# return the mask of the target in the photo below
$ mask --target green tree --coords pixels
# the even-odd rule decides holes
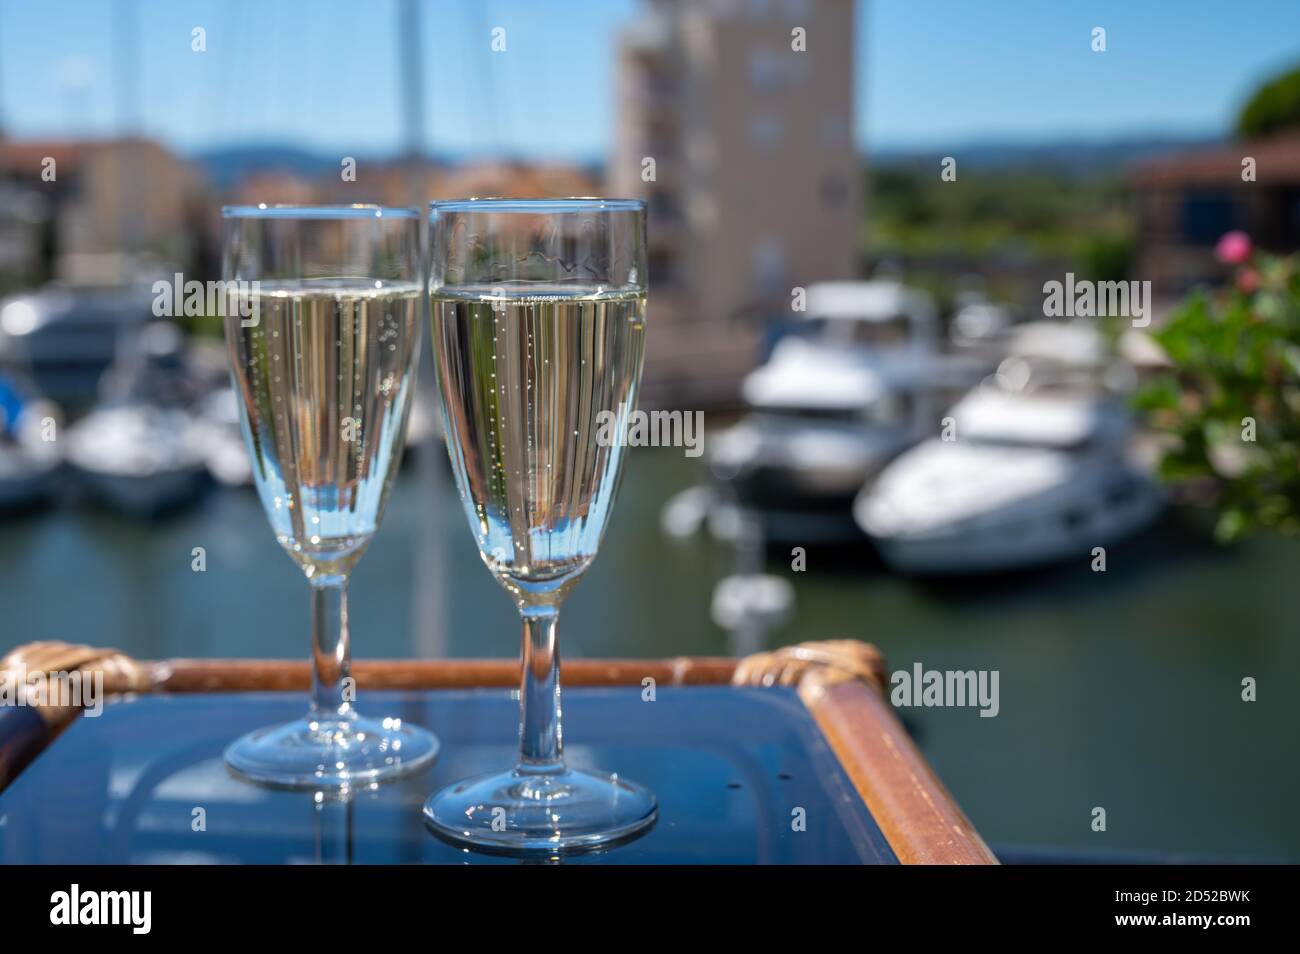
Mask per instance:
[[[1237,120],[1237,133],[1244,138],[1255,138],[1270,135],[1282,130],[1300,128],[1300,68],[1296,68],[1264,84],[1251,98],[1242,109]]]

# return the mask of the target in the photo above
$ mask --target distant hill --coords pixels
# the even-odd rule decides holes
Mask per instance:
[[[188,156],[218,189],[225,189],[251,174],[274,171],[292,173],[308,178],[338,173],[341,154],[314,152],[277,144],[254,144],[232,147],[197,151]],[[528,164],[527,157],[513,156],[436,155],[429,158],[436,164],[450,166],[469,164],[489,158],[501,161]],[[601,177],[603,168],[599,160],[575,161],[571,165],[597,179]],[[385,163],[396,160],[396,155],[356,155],[359,163]]]
[[[1118,172],[1137,160],[1177,151],[1222,143],[1222,137],[1189,137],[1165,136],[1106,140],[1091,139],[1023,142],[1007,139],[978,140],[943,149],[920,147],[888,147],[867,150],[872,164],[883,167],[916,165],[937,167],[944,156],[956,156],[960,168],[990,170],[1020,168],[1040,169],[1075,175],[1106,174]],[[266,143],[202,150],[189,156],[219,189],[227,188],[250,174],[271,171],[284,171],[310,178],[338,171],[339,156],[331,153],[315,152],[280,144]],[[434,156],[435,163],[458,164],[485,157],[461,156]],[[584,169],[599,175],[600,162],[577,163]],[[358,160],[389,161],[393,156],[357,156]],[[527,164],[526,156],[495,157]]]
[[[190,156],[190,160],[197,164],[216,187],[227,188],[250,174],[269,171],[285,171],[308,177],[318,176],[338,169],[341,157],[311,152],[286,146],[268,144],[230,147],[201,151]]]
[[[1121,171],[1133,162],[1163,154],[1223,143],[1222,137],[1189,137],[1165,136],[1106,140],[1064,140],[1045,142],[1019,142],[1012,140],[991,140],[971,142],[944,150],[905,148],[888,148],[869,151],[872,163],[881,166],[917,165],[938,165],[945,155],[958,159],[958,168],[993,169],[1028,168],[1049,170],[1076,175],[1107,174]]]

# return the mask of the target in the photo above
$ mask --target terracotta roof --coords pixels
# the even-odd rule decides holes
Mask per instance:
[[[43,160],[47,157],[53,157],[61,170],[74,169],[88,157],[98,152],[127,147],[139,150],[150,150],[156,153],[170,154],[166,148],[154,140],[138,137],[64,140],[16,139],[0,139],[0,173],[40,175]]]
[[[464,166],[448,171],[437,181],[435,198],[485,197],[548,198],[597,194],[598,186],[592,179],[579,170],[568,166],[529,166],[511,163],[484,163]]]
[[[315,182],[294,173],[286,171],[267,170],[243,177],[227,198],[235,204],[280,203],[316,203],[322,200],[321,191]]]
[[[1270,185],[1300,185],[1300,131],[1273,138],[1186,151],[1136,163],[1131,174],[1135,184],[1144,187],[1196,186],[1201,185],[1221,186],[1242,184],[1243,158],[1252,157],[1256,162],[1256,183]]]
[[[47,157],[53,157],[59,166],[71,168],[84,156],[89,144],[83,141],[37,140],[1,140],[0,145],[0,170],[9,173],[28,173],[34,175],[40,174],[43,160]]]

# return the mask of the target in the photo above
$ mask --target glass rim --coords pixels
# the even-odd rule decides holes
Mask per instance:
[[[262,204],[255,205],[226,205],[221,208],[222,217],[228,219],[333,220],[390,219],[407,219],[420,217],[421,213],[417,207],[385,206],[374,204],[328,205],[304,204]]]
[[[445,212],[521,213],[538,214],[587,211],[646,212],[646,202],[642,199],[590,197],[537,198],[482,197],[432,200],[428,205],[430,213]]]

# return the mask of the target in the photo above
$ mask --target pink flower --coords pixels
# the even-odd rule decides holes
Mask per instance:
[[[1259,287],[1259,274],[1254,268],[1244,268],[1238,272],[1236,279],[1237,288],[1242,292],[1246,294],[1253,294]]]
[[[1253,250],[1250,237],[1244,231],[1234,230],[1223,235],[1215,246],[1215,256],[1220,262],[1233,265],[1242,263],[1249,259]]]

